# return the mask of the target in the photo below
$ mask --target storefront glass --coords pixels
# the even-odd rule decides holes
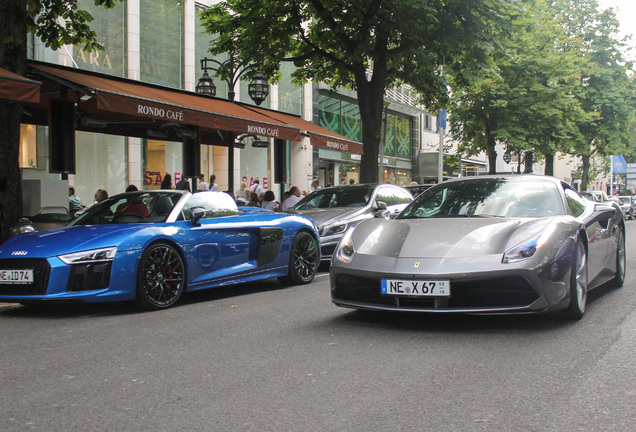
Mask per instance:
[[[182,177],[182,168],[183,164],[182,159],[183,146],[181,142],[176,142],[152,140],[144,140],[143,149],[143,153],[144,189],[160,189],[162,181],[166,174],[170,174],[173,188]]]
[[[81,45],[73,46],[73,57],[80,69],[89,70],[121,77],[125,77],[127,68],[126,61],[126,15],[127,11],[126,2],[116,2],[114,8],[109,9],[96,5],[93,0],[78,0],[79,8],[88,12],[94,19],[90,24],[91,30],[95,31],[98,40],[105,49],[86,52]]]
[[[319,125],[334,132],[338,133],[356,141],[361,141],[361,123],[359,109],[357,103],[345,101],[322,94],[320,94],[318,103],[319,115]]]
[[[127,169],[126,144],[125,137],[102,134],[83,132],[77,131],[76,136],[76,172],[72,182],[77,194],[85,204],[90,204],[93,200],[96,189],[104,189],[111,195],[124,192],[127,186]]]
[[[179,0],[140,0],[140,55],[141,81],[177,88],[183,88],[183,66],[184,40],[183,17],[183,2]]]

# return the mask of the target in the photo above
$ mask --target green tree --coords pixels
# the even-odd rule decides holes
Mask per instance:
[[[495,147],[497,143],[506,144],[509,152],[533,150],[538,154],[547,157],[546,174],[552,174],[552,158],[562,140],[576,132],[571,122],[582,113],[572,93],[579,79],[580,61],[574,56],[559,49],[560,44],[564,43],[565,35],[545,1],[540,0],[536,2],[527,2],[528,8],[524,14],[516,18],[511,36],[502,41],[501,49],[493,55],[496,68],[483,80],[467,86],[453,84],[453,102],[451,112],[451,130],[460,141],[460,150],[469,154],[487,153],[490,173],[495,173],[497,157]]]
[[[583,60],[580,79],[574,94],[585,114],[576,120],[577,135],[573,135],[569,145],[569,153],[580,156],[582,164],[581,175],[581,189],[586,190],[589,181],[590,161],[595,154],[607,156],[630,152],[629,145],[634,143],[630,131],[630,125],[633,120],[636,107],[636,89],[629,73],[632,65],[623,58],[622,50],[624,43],[618,39],[618,23],[612,10],[600,11],[597,0],[553,0],[552,7],[565,32],[569,43],[562,47],[564,52],[573,52]]]
[[[443,106],[447,99],[445,74],[452,74],[455,81],[465,83],[480,75],[491,66],[490,54],[498,42],[495,35],[509,24],[510,15],[518,12],[518,0],[395,0],[391,1],[369,0],[333,1],[329,0],[227,0],[203,11],[201,16],[208,33],[219,35],[213,42],[210,51],[213,55],[235,50],[242,59],[265,54],[264,72],[271,78],[275,76],[282,61],[292,61],[298,69],[293,73],[297,83],[313,80],[357,90],[364,150],[361,162],[360,182],[376,182],[384,95],[385,89],[403,83],[411,84],[421,96],[421,102],[433,108]]]
[[[31,32],[48,47],[56,49],[66,44],[81,44],[89,52],[100,47],[96,40],[96,34],[90,29],[91,15],[77,7],[78,0],[0,0],[0,67],[13,72],[24,75],[27,65],[27,33]],[[20,122],[23,109],[22,103],[0,99],[0,169],[6,173],[7,188],[0,195],[0,241],[6,240],[10,228],[22,215],[22,200],[19,158]],[[96,5],[112,8],[117,0],[93,0]]]

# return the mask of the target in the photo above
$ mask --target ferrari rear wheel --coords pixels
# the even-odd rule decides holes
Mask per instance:
[[[565,311],[565,314],[568,318],[576,320],[581,319],[585,312],[587,300],[588,279],[587,264],[587,255],[583,241],[579,239],[576,246],[576,254],[574,259],[570,281],[570,303],[568,307]]]
[[[178,301],[185,289],[185,268],[183,260],[177,250],[169,244],[164,242],[154,244],[147,248],[142,255],[138,269],[137,278],[137,293],[136,300],[139,306],[145,309],[154,310],[167,308],[173,305]]]
[[[626,262],[625,239],[625,234],[623,229],[619,227],[617,230],[617,239],[616,262],[616,273],[614,278],[612,279],[611,284],[614,287],[618,288],[623,286],[625,278],[626,270]]]
[[[314,279],[319,264],[318,259],[319,254],[318,247],[318,243],[315,237],[306,231],[301,231],[294,237],[290,252],[290,259],[288,275],[279,279],[286,284],[306,284],[310,282]]]

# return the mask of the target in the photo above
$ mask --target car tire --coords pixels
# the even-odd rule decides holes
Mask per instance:
[[[151,244],[143,253],[138,267],[136,301],[138,306],[147,310],[155,310],[168,308],[177,302],[185,290],[186,283],[184,262],[180,254],[172,245],[162,242]]]
[[[565,316],[569,319],[576,320],[580,320],[583,316],[585,312],[587,301],[588,275],[587,266],[587,255],[584,243],[582,239],[577,239],[575,256],[573,262],[570,280],[570,303],[565,312]]]
[[[319,250],[317,238],[305,231],[301,231],[294,237],[290,251],[289,268],[287,276],[278,279],[284,284],[306,284],[311,282],[315,278],[319,263]]]
[[[616,263],[616,273],[614,277],[610,283],[613,287],[618,288],[622,287],[624,283],[626,272],[626,261],[625,238],[625,232],[620,226],[617,230],[617,240]]]

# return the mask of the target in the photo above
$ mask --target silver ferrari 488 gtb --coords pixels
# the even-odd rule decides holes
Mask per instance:
[[[560,311],[572,319],[580,319],[585,312],[588,291],[606,283],[619,287],[623,284],[626,268],[624,217],[617,204],[591,202],[567,184],[550,176],[512,175],[474,177],[446,181],[425,191],[394,219],[369,219],[348,230],[336,248],[330,272],[331,293],[333,304],[356,309],[421,312],[446,312],[498,314]]]

